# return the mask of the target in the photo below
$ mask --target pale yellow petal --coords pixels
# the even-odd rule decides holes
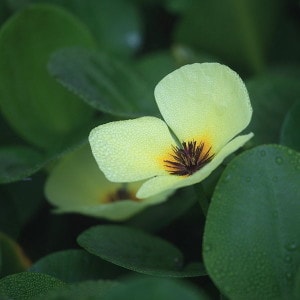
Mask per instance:
[[[76,151],[75,151],[62,159],[53,169],[47,179],[45,187],[45,194],[50,203],[56,206],[70,206],[74,207],[83,205],[92,205],[101,203],[101,197],[112,192],[117,188],[116,185],[108,181],[98,167],[93,157],[88,145]]]
[[[137,198],[144,198],[149,197],[167,190],[177,189],[186,186],[192,185],[199,182],[203,180],[211,174],[223,161],[227,156],[234,152],[239,148],[243,146],[253,135],[252,133],[246,135],[242,135],[235,138],[223,147],[216,155],[211,162],[206,165],[201,169],[192,175],[187,177],[185,176],[178,176],[174,175],[164,176],[158,176],[151,179],[145,182],[137,192]]]
[[[106,204],[96,205],[84,206],[72,207],[74,206],[67,207],[63,207],[59,208],[54,212],[61,213],[77,213],[89,216],[108,219],[114,221],[120,221],[125,220],[131,217],[144,209],[148,206],[147,203],[141,202],[136,202],[128,200],[123,200],[123,201]]]
[[[113,122],[101,125],[92,130],[89,137],[89,140],[93,154],[97,162],[99,167],[110,181],[117,182],[128,182],[146,179],[154,176],[166,174],[162,161],[162,157],[164,157],[166,152],[170,151],[172,145],[174,141],[164,121],[154,117],[143,117],[137,119]]]
[[[138,213],[143,210],[149,206],[158,204],[167,200],[169,196],[174,192],[172,191],[166,191],[166,192],[155,195],[146,199],[140,200],[142,201],[123,200],[111,203],[86,205],[82,201],[81,205],[75,206],[72,205],[59,207],[54,212],[61,213],[77,213],[85,215],[94,217],[103,218],[114,221],[122,221],[127,219]]]
[[[226,66],[216,63],[198,63],[184,66],[176,70],[168,75],[159,82],[155,89],[155,97],[160,111],[166,122],[178,137],[180,141],[185,141],[194,140],[206,142],[212,146],[213,152],[217,152],[229,141],[240,132],[249,124],[252,114],[252,110],[247,91],[245,86],[239,75]]]
[[[48,201],[56,207],[55,212],[62,213],[78,213],[90,216],[106,218],[112,220],[123,220],[128,218],[142,210],[147,206],[157,204],[166,200],[171,193],[167,192],[156,195],[147,199],[139,200],[122,200],[114,202],[109,202],[112,196],[116,194],[116,191],[125,186],[121,183],[113,183],[107,180],[104,175],[99,169],[88,145],[87,145],[63,158],[52,170],[46,182],[45,189],[45,193]],[[126,185],[127,190],[135,199],[135,194],[143,182],[133,182]]]

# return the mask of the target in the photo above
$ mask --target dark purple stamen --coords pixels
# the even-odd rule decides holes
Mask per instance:
[[[174,160],[163,160],[166,164],[164,166],[168,168],[168,172],[172,175],[184,176],[185,175],[191,175],[200,169],[212,160],[215,154],[210,154],[211,146],[205,153],[204,148],[204,144],[202,141],[198,146],[196,141],[182,142],[182,147],[174,146],[172,148],[174,154],[170,154]]]

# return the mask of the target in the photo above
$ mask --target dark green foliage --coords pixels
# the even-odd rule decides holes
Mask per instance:
[[[168,300],[235,299],[239,300],[266,299],[300,299],[300,38],[300,1],[270,0],[127,0],[0,0],[0,299],[39,299]],[[48,175],[59,161],[75,149],[86,142],[91,128],[108,122],[143,116],[160,116],[154,97],[154,88],[163,77],[184,64],[211,61],[225,64],[238,72],[246,84],[253,109],[253,118],[245,132],[253,132],[254,136],[244,147],[231,156],[203,182],[177,190],[165,202],[150,206],[131,218],[119,223],[73,214],[56,215],[45,197],[44,188]],[[86,185],[90,182],[87,174]]]

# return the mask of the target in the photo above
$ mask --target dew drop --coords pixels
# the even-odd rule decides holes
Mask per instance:
[[[205,245],[204,247],[204,251],[207,252],[209,252],[211,250],[211,246],[209,245]]]
[[[286,246],[286,249],[290,251],[292,251],[296,249],[297,247],[297,246],[295,242],[290,242],[292,243],[288,243]]]
[[[293,279],[292,278],[292,273],[288,272],[286,274],[286,278],[289,280]]]
[[[246,182],[249,183],[251,182],[251,177],[247,176],[245,179]]]
[[[229,175],[226,175],[224,179],[225,183],[226,182],[230,181],[231,177],[230,173]]]
[[[289,263],[289,262],[293,261],[292,260],[291,256],[287,255],[287,257],[286,255],[284,259],[285,261],[285,262]]]
[[[261,150],[260,152],[260,156],[263,157],[267,156],[266,155],[266,151],[265,150]]]
[[[283,158],[279,156],[275,158],[275,162],[279,165],[281,165],[283,162]]]

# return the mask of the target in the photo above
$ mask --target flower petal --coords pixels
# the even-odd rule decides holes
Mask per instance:
[[[165,201],[171,193],[170,191],[156,195],[152,197],[139,201],[135,201],[128,199],[112,202],[107,202],[114,193],[119,189],[125,186],[121,183],[113,183],[107,180],[104,175],[99,169],[91,153],[90,147],[85,146],[77,150],[61,160],[52,170],[46,182],[45,189],[45,193],[48,201],[56,207],[55,212],[62,213],[78,213],[95,217],[100,217],[112,220],[123,220],[128,218],[150,205],[153,205]],[[141,185],[141,182],[135,182],[125,185],[130,194],[134,195]]]
[[[155,117],[143,117],[137,119],[113,122],[99,126],[92,130],[90,134],[89,139],[93,154],[100,168],[109,180],[115,182],[128,182],[141,180],[160,175],[167,174],[163,164],[162,158],[171,148],[175,143],[165,122]]]
[[[74,206],[58,208],[55,212],[60,213],[77,213],[89,216],[103,218],[115,221],[120,221],[128,219],[142,210],[148,205],[143,202],[136,202],[128,200],[123,200],[123,201],[107,204],[97,205],[87,206],[89,205],[83,206],[72,207]]]
[[[169,74],[159,82],[155,89],[155,97],[161,113],[167,123],[181,141],[185,141],[196,140],[206,142],[206,140],[214,153],[218,152],[224,145],[240,132],[249,124],[252,114],[252,110],[248,94],[245,86],[239,75],[226,66],[216,63],[205,63],[188,65],[182,67]]]
[[[98,167],[93,157],[89,147],[86,146],[69,154],[65,157],[52,169],[50,174],[47,179],[45,187],[45,193],[49,202],[54,205],[60,207],[76,207],[84,205],[93,205],[100,204],[103,200],[102,195],[113,193],[117,188],[122,186],[122,184],[117,185],[108,181]]]
[[[245,144],[252,136],[253,138],[253,133],[249,133],[249,134],[236,137],[222,148],[213,159],[211,162],[206,165],[201,169],[192,175],[187,177],[173,175],[165,176],[158,176],[148,180],[141,187],[138,191],[136,196],[139,198],[146,198],[154,195],[157,193],[161,193],[167,190],[177,189],[186,186],[192,185],[199,182],[203,180],[211,174],[223,161],[227,156],[234,152],[239,148]]]

